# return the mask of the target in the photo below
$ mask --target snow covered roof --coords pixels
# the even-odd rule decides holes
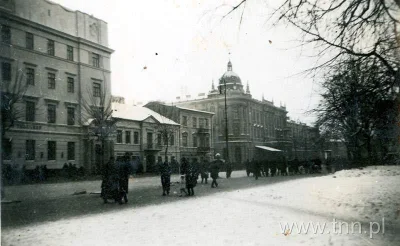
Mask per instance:
[[[165,124],[174,125],[179,125],[179,124],[167,118],[148,108],[140,106],[133,106],[124,104],[114,103],[112,105],[113,113],[113,117],[123,119],[137,121],[143,121],[150,117],[154,118],[161,123]]]
[[[264,146],[254,146],[257,148],[263,149],[268,151],[277,152],[281,152],[281,150],[275,149],[270,147]]]
[[[197,112],[203,113],[210,114],[214,115],[216,113],[205,111],[203,111],[195,109],[187,108],[179,106],[175,106],[178,108],[184,110],[192,111]]]

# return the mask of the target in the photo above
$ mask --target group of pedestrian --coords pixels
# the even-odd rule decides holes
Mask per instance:
[[[127,197],[129,182],[129,176],[132,171],[132,167],[129,154],[116,159],[113,157],[104,165],[103,170],[101,190],[101,196],[106,204],[110,198],[121,204],[123,200],[126,204],[128,201]],[[199,176],[201,176],[201,183],[208,184],[208,179],[210,175],[212,180],[211,188],[216,188],[218,185],[217,180],[219,176],[219,171],[224,163],[221,159],[220,154],[216,154],[214,162],[210,162],[209,158],[205,158],[200,164],[196,157],[191,161],[184,157],[181,159],[181,163],[179,167],[181,176],[181,197],[184,193],[187,196],[194,196],[194,188],[196,187]],[[172,169],[171,165],[179,165],[173,156],[170,163],[167,156],[163,163],[162,156],[158,157],[157,164],[161,180],[162,188],[162,196],[166,196],[170,194],[171,179]]]
[[[109,198],[110,199],[114,200],[120,204],[122,204],[122,199],[126,204],[128,201],[127,197],[129,182],[129,175],[131,174],[131,170],[130,157],[126,155],[125,156],[116,158],[118,159],[116,161],[114,157],[110,157],[110,159],[105,165],[103,169],[103,175],[101,189],[101,196],[106,204]]]
[[[212,179],[211,188],[215,188],[219,186],[218,185],[217,180],[220,168],[223,164],[223,161],[221,159],[220,154],[216,154],[216,160],[210,163],[209,158],[205,158],[200,164],[197,158],[195,158],[191,161],[184,157],[181,159],[180,172],[180,185],[181,183],[180,192],[180,196],[186,195],[187,196],[194,196],[194,189],[196,186],[200,175],[201,179],[201,183],[209,184],[208,183],[209,174]],[[171,163],[177,164],[174,158],[168,163],[168,157],[165,157],[164,163],[162,160],[162,157],[158,157],[158,161],[157,163],[159,170],[163,192],[162,195],[165,196],[170,194],[170,178],[172,171],[171,167]]]

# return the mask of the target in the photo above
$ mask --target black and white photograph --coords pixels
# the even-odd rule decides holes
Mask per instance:
[[[113,0],[0,0],[1,174],[1,246],[144,245],[296,245],[360,245],[400,246],[400,0],[151,0],[145,1]]]

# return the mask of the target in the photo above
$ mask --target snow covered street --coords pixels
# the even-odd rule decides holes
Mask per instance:
[[[2,205],[2,245],[198,245],[202,244],[213,245],[399,245],[400,239],[400,166],[378,166],[363,169],[340,171],[333,175],[319,176],[298,176],[262,178],[256,181],[253,177],[246,177],[243,171],[233,172],[233,179],[219,179],[220,187],[212,190],[209,185],[198,184],[195,188],[195,197],[178,197],[179,184],[172,186],[173,195],[166,197],[161,196],[160,182],[158,177],[131,179],[129,193],[129,203],[125,205],[111,204],[103,204],[98,195],[88,194],[98,190],[101,181],[92,181],[42,185],[31,185],[7,187],[7,199],[21,200],[21,203]],[[284,228],[292,223],[317,223],[326,225],[323,231],[298,232],[294,226],[290,231]],[[362,228],[361,234],[356,230],[347,234],[344,226],[341,234],[332,224],[333,220],[350,224],[358,221]],[[86,190],[87,194],[79,195],[71,195],[78,190]],[[171,181],[178,181],[177,175]]]

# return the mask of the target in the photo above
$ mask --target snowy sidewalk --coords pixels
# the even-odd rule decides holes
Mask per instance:
[[[10,204],[2,207],[2,244],[7,245],[184,245],[206,244],[213,245],[378,245],[398,245],[399,239],[400,220],[398,213],[400,206],[400,166],[384,166],[357,170],[342,171],[332,175],[312,177],[308,176],[260,178],[257,182],[251,177],[243,177],[245,172],[236,172],[233,179],[220,179],[220,188],[212,189],[208,186],[200,184],[194,189],[197,196],[180,198],[175,195],[168,197],[162,197],[158,178],[147,178],[135,186],[135,179],[130,187],[129,201],[127,205],[108,204],[103,205],[100,198],[89,194],[73,196],[71,194],[59,196],[41,194],[45,199],[37,199],[32,195],[26,200],[18,204]],[[334,217],[339,221],[358,221],[367,227],[369,221],[380,221],[385,217],[385,234],[377,234],[371,239],[368,233],[356,234],[318,234],[312,233],[300,234],[292,233],[285,235],[281,232],[280,223],[303,222],[330,223]],[[172,191],[178,191],[179,186],[172,186]],[[91,184],[95,190],[96,184]]]

